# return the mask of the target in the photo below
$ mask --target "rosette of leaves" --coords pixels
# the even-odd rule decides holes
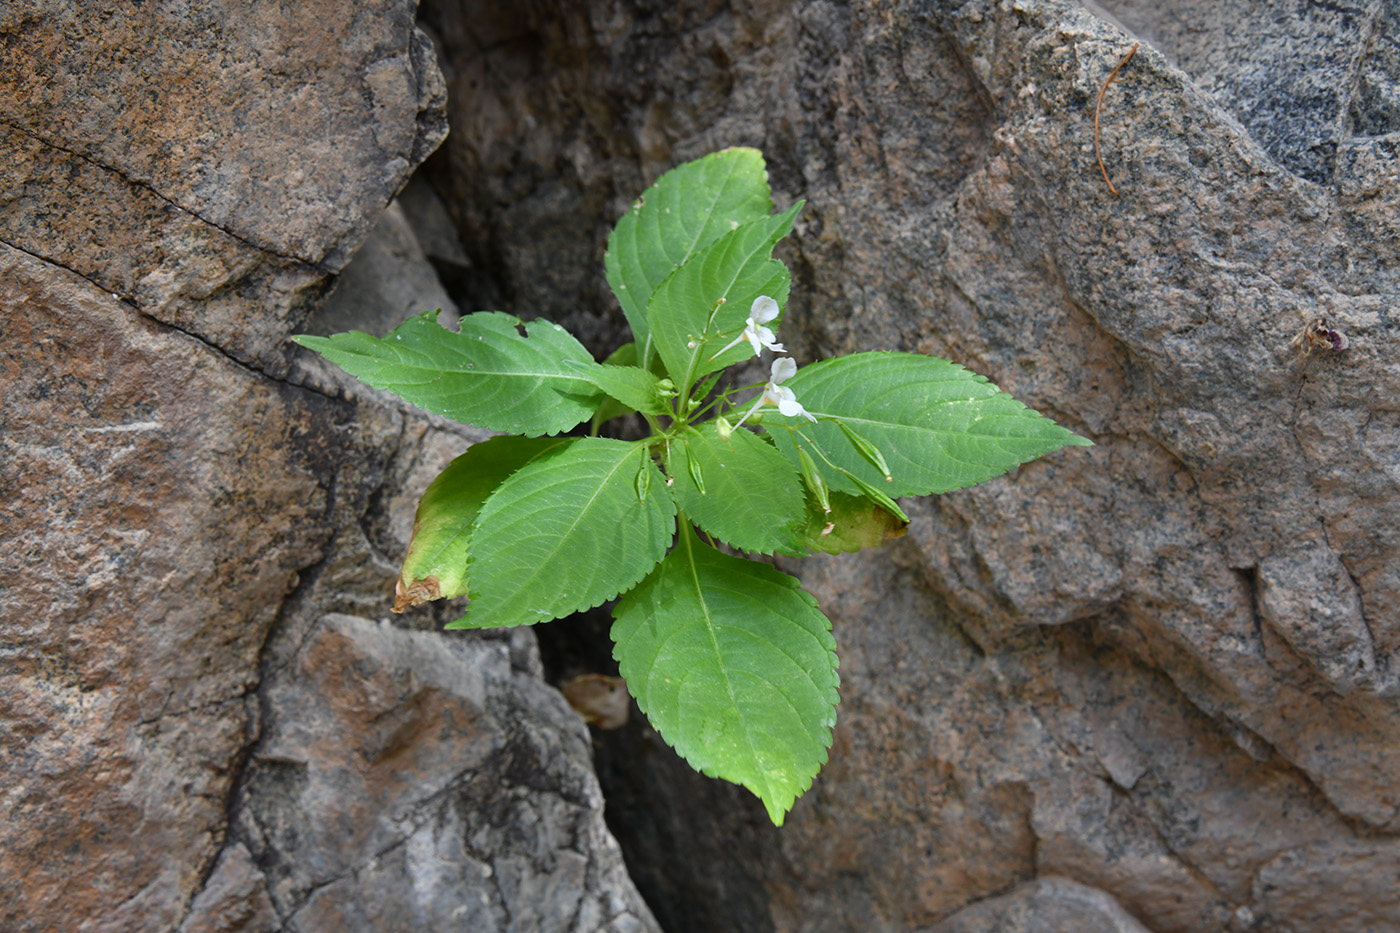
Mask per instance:
[[[783,395],[788,415],[721,381],[722,369],[752,359],[760,343],[735,339],[762,323],[780,326],[766,298],[786,307],[790,274],[771,252],[792,227],[802,204],[774,214],[764,161],[756,150],[735,147],[681,166],[660,177],[616,224],[605,255],[606,275],[635,339],[601,363],[559,325],[490,311],[467,315],[454,332],[438,325],[435,311],[412,318],[382,339],[358,332],[296,339],[364,381],[434,413],[502,433],[472,446],[444,470],[423,496],[398,585],[396,611],[433,599],[469,595],[468,613],[448,628],[513,626],[552,620],[614,600],[613,650],[629,690],[659,733],[698,771],[749,787],[779,825],[827,759],[838,702],[837,652],[829,622],[797,579],[752,556],[854,551],[902,533],[907,520],[895,498],[939,493],[982,482],[1062,446],[1088,443],[954,363],[916,354],[875,351],[821,361],[796,371],[786,362],[765,391]],[[607,419],[627,412],[640,414],[653,433],[639,442],[600,436]]]

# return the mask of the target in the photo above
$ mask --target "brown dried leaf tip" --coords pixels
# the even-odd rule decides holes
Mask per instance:
[[[395,592],[395,602],[391,612],[401,613],[410,607],[441,598],[441,591],[438,577],[430,575],[426,578],[414,581],[406,587],[402,578],[396,581]]]
[[[1335,352],[1345,351],[1350,344],[1344,334],[1328,325],[1322,318],[1314,318],[1291,341],[1289,345],[1300,348],[1302,357],[1307,358],[1314,349],[1325,349]]]

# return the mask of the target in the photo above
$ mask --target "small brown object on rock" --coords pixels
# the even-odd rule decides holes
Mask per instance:
[[[561,683],[560,689],[572,707],[591,725],[607,730],[620,728],[629,720],[630,698],[623,678],[597,674],[584,674]]]
[[[1312,319],[1292,340],[1291,345],[1300,348],[1305,359],[1313,350],[1323,348],[1335,352],[1340,352],[1349,348],[1349,342],[1344,334],[1328,325],[1322,317]]]
[[[1100,91],[1096,104],[1094,124],[1094,137],[1096,158],[1106,183],[1111,193],[1117,196],[1119,193],[1110,180],[1101,156],[1099,137],[1100,114],[1103,98],[1108,86],[1121,68],[1131,59],[1136,52],[1140,43],[1136,43],[1107,77]]]

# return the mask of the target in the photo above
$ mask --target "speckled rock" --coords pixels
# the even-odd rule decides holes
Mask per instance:
[[[977,902],[922,933],[999,933],[1006,930],[1032,930],[1044,933],[1146,933],[1146,929],[1101,891],[1059,878],[1047,877],[1025,884],[1009,893]]]
[[[295,351],[287,340],[385,212],[385,205],[445,132],[441,76],[412,2],[306,3],[75,4],[56,0],[0,10],[0,380],[0,594],[0,927],[7,931],[205,931],[503,929],[532,918],[548,929],[642,931],[656,929],[603,826],[582,723],[540,680],[531,636],[445,638],[439,616],[415,619],[419,631],[383,626],[417,497],[438,470],[484,432],[418,416]],[[346,300],[412,282],[415,302],[443,296],[401,213],[393,210],[369,254],[397,272],[391,284],[369,270],[326,306],[328,318],[376,328],[378,309]]]
[[[593,774],[586,727],[558,692],[542,683],[530,631],[503,632],[499,637],[450,637],[332,613],[307,631],[272,648],[276,661],[263,695],[276,714],[248,766],[237,811],[237,829],[266,873],[266,890],[288,928],[311,931],[472,930],[642,931],[655,929],[625,875],[617,846],[601,821],[601,793]]]
[[[5,579],[4,674],[0,679],[0,811],[0,927],[20,931],[75,928],[80,917],[94,930],[170,929],[177,923],[218,848],[228,795],[256,720],[255,689],[260,649],[301,569],[315,563],[327,541],[328,488],[316,478],[347,410],[258,377],[202,344],[142,317],[78,277],[9,247],[0,247],[0,339],[6,398],[0,405],[0,510],[6,530],[0,550]]]
[[[894,931],[935,924],[1050,875],[1095,888],[1151,931],[1367,930],[1400,926],[1390,895],[1400,819],[1400,415],[1396,309],[1400,301],[1400,164],[1395,4],[1223,6],[1186,0],[1098,3],[1102,17],[1062,0],[797,4],[430,4],[424,16],[442,40],[458,135],[435,170],[474,257],[495,256],[496,287],[608,346],[619,326],[598,271],[606,228],[645,183],[673,164],[731,144],[765,150],[779,203],[809,200],[787,254],[795,282],[783,340],[800,360],[886,347],[959,359],[1099,445],[1057,453],[984,486],[910,504],[910,536],[871,555],[791,564],[832,615],[842,656],[843,701],[831,762],[780,833],[753,824],[748,804],[685,806],[702,795],[637,729],[604,738],[629,823],[614,822],[638,878],[672,931],[704,929],[720,899],[760,906],[729,929]],[[1137,42],[1141,46],[1104,95],[1099,141],[1113,196],[1095,158],[1095,103],[1110,72]],[[1344,352],[1298,340],[1317,318],[1348,338]],[[665,840],[705,840],[700,857],[667,862]]]
[[[239,358],[276,366],[285,337],[366,235],[411,171],[445,136],[443,85],[430,42],[414,25],[414,0],[370,0],[348,18],[339,3],[203,0],[172,10],[152,4],[124,4],[96,10],[71,0],[9,6],[0,17],[0,97],[1,184],[5,242],[79,275],[161,321],[217,344]]]

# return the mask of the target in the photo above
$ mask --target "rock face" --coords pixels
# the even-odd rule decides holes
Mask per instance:
[[[564,929],[655,930],[603,825],[584,725],[542,680],[531,634],[458,638],[384,623],[398,556],[411,528],[415,499],[433,475],[481,432],[419,417],[292,353],[288,341],[383,215],[388,217],[366,255],[398,270],[397,287],[428,302],[443,296],[401,213],[384,207],[446,133],[442,78],[411,1],[340,4],[223,3],[91,5],[58,1],[7,6],[0,16],[0,470],[0,924],[5,931]],[[365,313],[366,272],[309,324],[380,326]]]
[[[602,799],[591,765],[586,728],[558,693],[542,683],[531,632],[519,631],[496,639],[447,640],[438,632],[410,632],[349,615],[325,615],[275,670],[263,694],[278,718],[265,731],[241,785],[236,831],[263,870],[262,888],[289,928],[313,930],[614,930],[620,933],[652,929],[621,867],[620,853],[600,820]]]
[[[476,260],[493,260],[496,295],[562,322],[606,350],[621,340],[617,310],[600,294],[602,237],[641,187],[670,165],[731,144],[764,149],[780,204],[807,198],[788,257],[796,279],[783,339],[800,359],[885,347],[960,360],[1099,445],[1061,452],[981,487],[910,504],[911,536],[876,553],[795,566],[834,620],[842,657],[843,705],[831,762],[780,834],[752,824],[749,805],[688,807],[687,778],[649,754],[644,735],[613,751],[628,821],[614,824],[666,928],[703,930],[723,896],[762,906],[731,928],[756,930],[1081,929],[1220,930],[1371,930],[1399,926],[1400,738],[1400,387],[1395,310],[1400,293],[1400,65],[1394,2],[1325,7],[1288,0],[1259,9],[1186,0],[1099,3],[1094,12],[1057,0],[938,3],[595,3],[430,5],[424,14],[443,42],[455,134],[435,172]],[[1095,103],[1113,66],[1142,43],[1104,95],[1098,140],[1115,198],[1095,161]],[[1049,904],[1075,903],[1085,926],[1055,927],[1035,918]],[[1302,339],[1314,319],[1347,337],[1346,351]],[[701,839],[695,862],[664,842]]]
[[[456,132],[429,172],[465,242],[431,246],[464,310],[490,307],[559,320],[601,354],[626,339],[600,272],[605,232],[645,183],[675,163],[730,144],[765,150],[779,201],[809,200],[787,256],[796,277],[783,339],[800,360],[883,346],[956,358],[1094,441],[972,490],[910,503],[911,535],[876,552],[791,563],[833,619],[842,655],[843,705],[830,764],[780,832],[742,792],[688,773],[637,720],[596,740],[632,872],[666,930],[939,931],[1366,931],[1400,927],[1400,665],[1400,395],[1395,312],[1400,291],[1400,16],[1393,1],[1330,6],[1278,0],[1256,16],[1202,0],[881,2],[432,2],[421,13],[441,42],[445,80],[407,0],[328,4],[91,5],[52,0],[0,12],[0,516],[0,725],[0,926],[7,930],[657,930],[602,824],[584,727],[541,679],[531,634],[436,635],[452,607],[382,622],[417,492],[479,432],[418,415],[287,348],[292,329],[383,328],[384,294],[439,302],[414,231],[430,229],[424,190],[384,210],[452,122]],[[1098,141],[1115,197],[1095,160],[1095,105],[1107,76],[1136,41],[1142,46],[1104,94]],[[376,224],[363,264],[321,301]],[[1349,345],[1307,339],[1314,320]]]
[[[5,778],[0,924],[15,930],[63,929],[92,917],[98,929],[171,928],[218,848],[227,796],[255,724],[258,660],[261,646],[301,568],[313,566],[327,543],[328,490],[316,477],[347,407],[297,393],[232,363],[213,349],[138,315],[80,278],[7,245],[0,260],[5,382],[3,461],[6,649],[0,699],[5,727],[0,763]]]
[[[357,5],[357,17],[347,22],[336,4],[227,3],[216,0],[183,6],[178,15],[138,3],[94,15],[89,5],[65,0],[12,7],[0,21],[6,40],[0,52],[6,112],[4,126],[7,243],[78,274],[164,323],[191,332],[244,359],[279,352],[290,324],[358,246],[407,175],[445,136],[442,81],[429,40],[414,27],[414,2],[378,0]],[[263,313],[250,322],[246,306],[261,301]]]

